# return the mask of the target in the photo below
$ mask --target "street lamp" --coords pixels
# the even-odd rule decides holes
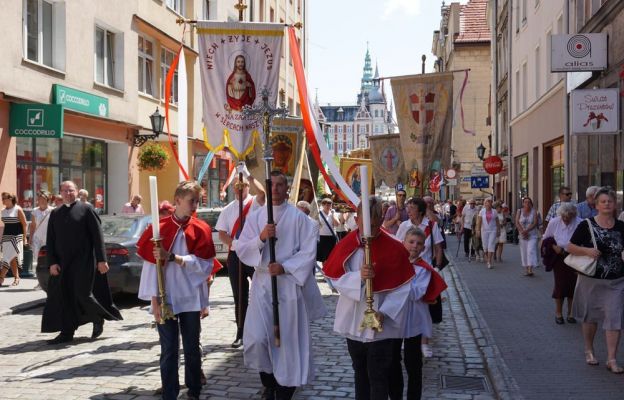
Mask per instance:
[[[482,142],[477,148],[477,156],[482,162],[484,159],[486,149],[483,145]]]
[[[133,143],[135,147],[139,147],[146,143],[150,139],[154,140],[162,133],[165,117],[160,114],[158,107],[157,107],[154,113],[149,117],[150,119],[153,135],[145,134],[136,134],[133,139]]]

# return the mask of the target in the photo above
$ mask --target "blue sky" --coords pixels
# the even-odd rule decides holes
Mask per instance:
[[[308,86],[313,95],[317,88],[320,105],[333,104],[355,104],[357,94],[359,90],[367,44],[368,40],[372,60],[373,72],[377,61],[381,76],[393,76],[420,73],[423,53],[427,56],[426,72],[432,72],[434,58],[431,52],[433,31],[439,29],[441,0],[309,0]],[[386,95],[391,94],[389,81],[385,82]],[[463,0],[459,3],[465,4],[468,0]]]

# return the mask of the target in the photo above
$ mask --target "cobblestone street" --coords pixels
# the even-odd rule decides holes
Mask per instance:
[[[158,365],[159,347],[156,333],[153,329],[145,306],[132,300],[122,299],[124,321],[106,324],[104,334],[99,340],[90,340],[91,325],[82,326],[76,333],[76,340],[68,346],[47,346],[45,340],[54,336],[40,333],[41,306],[19,314],[0,316],[0,334],[4,339],[0,352],[0,363],[2,367],[3,399],[151,399],[160,384]],[[437,328],[433,339],[434,357],[425,363],[424,376],[424,399],[496,399],[495,390],[505,392],[490,376],[485,366],[478,342],[484,340],[471,334],[470,310],[464,311],[462,290],[454,286],[455,277],[451,267],[445,271],[450,290],[445,295],[445,321]],[[208,381],[202,392],[202,399],[246,399],[259,398],[260,386],[258,375],[243,366],[242,351],[229,348],[235,334],[231,292],[227,277],[218,277],[211,290],[211,315],[202,323],[203,365]],[[318,367],[315,381],[297,391],[296,399],[328,399],[353,398],[353,375],[344,340],[332,332],[333,312],[337,298],[321,280],[319,284],[330,312],[327,317],[313,325],[315,361]],[[474,382],[484,382],[484,389],[472,389],[463,382],[455,389],[451,389],[454,377],[481,377]],[[0,296],[5,298],[11,294],[11,288],[0,288]]]

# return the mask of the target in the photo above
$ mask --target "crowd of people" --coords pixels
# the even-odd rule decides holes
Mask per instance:
[[[343,337],[354,369],[355,399],[420,399],[423,360],[433,355],[429,342],[434,324],[442,321],[442,293],[446,287],[440,272],[448,262],[445,251],[447,235],[456,235],[466,258],[483,262],[489,270],[502,261],[503,249],[511,231],[516,232],[521,255],[518,261],[524,276],[530,277],[541,264],[554,273],[555,324],[581,322],[586,364],[599,365],[593,345],[599,324],[604,331],[607,345],[607,369],[615,374],[624,372],[615,360],[624,320],[624,214],[616,215],[616,195],[610,188],[589,187],[584,201],[574,205],[569,187],[563,187],[544,220],[530,198],[525,196],[514,215],[506,205],[491,198],[436,202],[431,196],[408,198],[405,188],[398,185],[394,202],[370,196],[370,237],[364,237],[362,205],[356,211],[335,209],[331,196],[322,196],[317,220],[310,217],[312,206],[306,201],[288,205],[288,180],[282,172],[273,171],[270,188],[264,188],[242,165],[238,166],[243,178],[235,182],[235,199],[223,209],[214,228],[229,249],[227,268],[235,304],[236,335],[230,347],[242,347],[245,365],[258,371],[263,388],[262,399],[291,399],[297,388],[314,379],[310,323],[327,313],[314,276],[319,269],[338,297],[333,330]],[[2,193],[4,227],[0,265],[0,285],[9,270],[14,274],[13,285],[18,285],[24,246],[29,245],[36,251],[46,244],[51,278],[42,320],[42,332],[60,332],[49,344],[70,343],[78,326],[93,322],[92,339],[102,335],[104,322],[123,318],[112,301],[105,274],[108,270],[99,217],[84,192],[69,180],[61,185],[62,207],[53,207],[56,196],[44,191],[38,192],[29,232],[26,216],[12,193]],[[160,367],[163,399],[176,399],[181,389],[177,371],[180,334],[185,358],[185,379],[189,398],[198,398],[204,381],[199,350],[200,320],[208,314],[210,280],[218,268],[209,225],[195,217],[202,188],[194,181],[180,182],[171,202],[160,203],[160,245],[152,240],[154,231],[150,225],[136,245],[144,263],[138,297],[150,301],[161,345]],[[360,327],[367,306],[366,287],[370,279],[375,315],[383,330]],[[586,257],[595,261],[595,273],[582,275],[569,266],[568,256]],[[177,319],[169,319],[164,311],[157,278],[158,264],[163,264],[166,301]],[[143,214],[141,195],[135,195],[123,207],[123,214]],[[270,191],[274,221],[267,223],[266,190]],[[283,324],[274,319],[276,293]],[[370,262],[365,259],[364,243],[370,248]],[[404,385],[402,360],[408,381]]]

